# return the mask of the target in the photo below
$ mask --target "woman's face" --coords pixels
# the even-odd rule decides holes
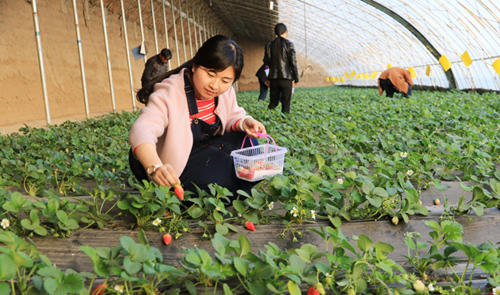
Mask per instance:
[[[200,66],[195,65],[192,70],[193,72],[193,82],[195,93],[196,98],[208,99],[217,96],[223,93],[228,90],[231,86],[235,78],[235,73],[234,68],[235,67],[231,66],[222,71],[217,72],[217,71]]]

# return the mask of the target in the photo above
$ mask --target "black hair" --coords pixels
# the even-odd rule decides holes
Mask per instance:
[[[175,74],[179,73],[182,69],[187,68],[191,69],[194,66],[200,66],[217,71],[222,71],[231,66],[234,66],[235,76],[235,81],[239,80],[244,64],[243,53],[241,47],[229,37],[221,35],[215,35],[207,40],[198,50],[194,57],[177,68],[172,70],[157,77],[148,82],[143,88],[138,91],[137,96],[137,100],[142,103],[147,104],[151,93],[153,92],[154,85]]]
[[[279,24],[276,24],[274,29],[275,33],[277,36],[274,42],[274,51],[276,54],[281,51],[282,46],[282,41],[283,37],[280,36],[287,31],[287,29],[286,25],[282,23],[277,23]]]
[[[279,36],[285,32],[287,31],[287,29],[286,25],[282,23],[279,23],[275,25],[275,33],[278,37]]]
[[[160,55],[164,57],[164,58],[171,59],[172,57],[172,53],[170,49],[165,48],[161,50]]]

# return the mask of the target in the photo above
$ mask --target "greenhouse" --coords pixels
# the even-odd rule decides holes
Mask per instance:
[[[0,124],[0,294],[430,294],[500,294],[500,134],[500,4],[493,0],[445,1],[228,0],[31,0],[27,1],[0,1],[2,37],[0,44],[0,100],[4,107]]]

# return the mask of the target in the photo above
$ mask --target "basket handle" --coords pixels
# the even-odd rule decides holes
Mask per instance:
[[[266,150],[265,155],[266,156],[267,156],[269,145],[269,139],[270,137],[275,146],[276,153],[278,153],[278,151],[277,146],[275,141],[270,135],[261,133],[254,133],[257,135],[266,138],[267,142]],[[243,140],[242,144],[241,149],[244,147],[244,143],[248,135],[246,135]],[[253,143],[250,139],[250,142],[253,148]]]

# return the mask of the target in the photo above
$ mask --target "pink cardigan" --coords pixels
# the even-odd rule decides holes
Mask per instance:
[[[179,177],[186,166],[193,144],[193,138],[190,123],[190,116],[186,96],[184,90],[184,73],[186,69],[184,69],[178,74],[173,75],[154,86],[154,91],[150,96],[148,104],[141,108],[139,117],[133,125],[129,136],[129,140],[132,150],[141,144],[146,143],[151,143],[156,145],[157,152],[163,164],[170,163]],[[215,112],[220,119],[223,127],[223,132],[229,132],[230,128],[240,119],[246,115],[245,110],[238,105],[234,88],[232,87],[228,90],[219,96],[218,105]]]

